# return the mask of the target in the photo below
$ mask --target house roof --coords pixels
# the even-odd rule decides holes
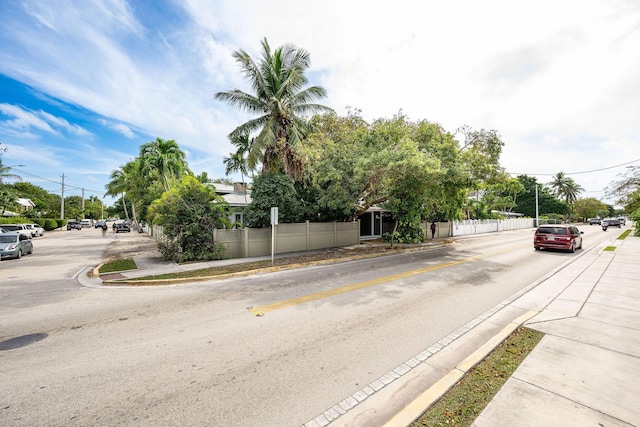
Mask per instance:
[[[18,204],[24,207],[30,208],[28,207],[34,208],[35,206],[35,204],[28,198],[18,198],[17,201]]]
[[[248,205],[252,201],[250,193],[245,193],[241,194],[237,193],[233,193],[231,194],[223,194],[221,195],[230,206],[235,207],[243,207]]]

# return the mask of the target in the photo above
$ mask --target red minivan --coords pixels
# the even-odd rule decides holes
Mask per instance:
[[[545,249],[554,249],[567,250],[571,252],[582,248],[582,236],[583,232],[579,231],[577,227],[569,225],[542,225],[537,228],[534,235],[534,247],[536,250]]]

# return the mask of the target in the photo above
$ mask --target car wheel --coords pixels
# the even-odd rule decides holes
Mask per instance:
[[[540,251],[542,249],[539,247],[535,247],[533,248],[537,251]]]
[[[33,246],[32,246],[29,251],[29,252],[26,253],[28,254],[33,254]]]
[[[575,247],[575,243],[573,243],[570,248],[570,252],[573,253],[575,253],[576,248]]]
[[[16,257],[16,259],[20,259],[22,255],[22,251],[20,250],[18,250]]]

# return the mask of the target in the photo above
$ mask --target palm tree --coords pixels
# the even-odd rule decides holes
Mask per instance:
[[[262,157],[263,171],[276,171],[281,170],[289,176],[296,178],[302,175],[302,164],[296,153],[296,147],[303,139],[310,129],[310,123],[301,116],[308,114],[333,111],[327,107],[313,102],[326,96],[326,90],[319,86],[305,87],[309,82],[304,73],[310,66],[310,56],[307,51],[287,44],[272,52],[266,38],[261,41],[263,57],[256,63],[245,50],[234,51],[233,55],[252,87],[254,94],[246,93],[238,89],[216,93],[214,97],[242,110],[261,115],[237,127],[230,135],[231,139],[257,132],[257,136],[249,154],[249,159]]]
[[[6,178],[16,179],[16,180],[20,181],[23,179],[18,175],[14,174],[10,172],[12,168],[11,166],[6,166],[2,163],[2,159],[0,157],[0,184],[2,184]]]
[[[14,208],[17,198],[15,194],[7,188],[0,188],[0,209],[1,207],[0,217],[3,216],[7,208]]]
[[[154,169],[158,173],[165,191],[170,190],[169,183],[171,178],[177,178],[183,175],[188,169],[185,159],[185,154],[174,140],[164,140],[160,138],[156,138],[156,140],[142,145],[140,148],[140,167],[143,174],[147,175],[151,174]]]
[[[556,196],[560,198],[570,205],[575,202],[580,194],[584,189],[571,178],[566,176],[564,172],[558,172],[548,185]]]
[[[111,181],[105,186],[107,190],[104,196],[110,195],[116,197],[121,194],[126,219],[129,220],[129,217],[125,200],[125,196],[127,189],[127,183],[126,174],[124,170],[125,166],[120,168],[112,171],[111,176]]]
[[[564,172],[558,172],[553,179],[548,185],[552,190],[555,196],[560,198],[568,204],[570,208],[584,189],[571,178],[567,176]],[[566,223],[566,216],[565,221]]]
[[[246,160],[240,151],[237,152],[229,154],[229,157],[225,157],[223,160],[225,167],[225,175],[229,176],[228,175],[232,172],[240,172],[241,178],[242,183],[244,183],[244,176],[247,172]]]

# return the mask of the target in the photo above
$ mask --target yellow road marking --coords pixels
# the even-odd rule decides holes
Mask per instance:
[[[398,280],[441,269],[473,261],[513,250],[515,248],[511,247],[510,248],[499,250],[458,260],[405,272],[382,277],[320,292],[277,302],[267,305],[250,309],[250,312],[255,315],[262,315],[269,312],[298,305],[305,303],[322,299],[377,285],[388,282]]]

